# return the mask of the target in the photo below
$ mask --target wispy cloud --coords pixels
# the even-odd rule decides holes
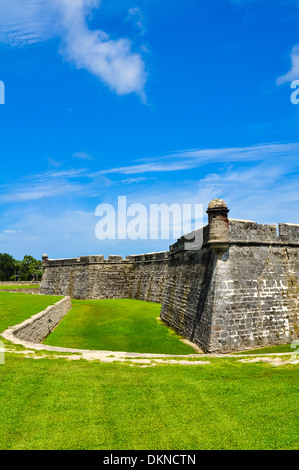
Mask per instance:
[[[49,159],[48,157],[48,162],[50,166],[57,168],[61,167],[63,163],[55,160],[56,159],[54,159],[50,157]]]
[[[66,181],[50,181],[47,183],[42,183],[32,182],[30,186],[25,185],[21,185],[17,187],[10,192],[0,197],[0,201],[3,203],[12,202],[22,202],[35,201],[40,199],[47,198],[59,197],[67,195],[71,193],[77,192],[82,189],[80,185],[67,183]]]
[[[131,178],[127,178],[120,181],[121,184],[127,184],[129,185],[134,184],[145,183],[143,182],[150,180],[148,179],[153,179],[155,178],[139,177],[135,177]]]
[[[210,200],[216,197],[222,197],[226,201],[231,211],[229,216],[233,218],[254,220],[261,223],[289,222],[298,223],[299,211],[299,144],[270,144],[243,148],[223,149],[188,150],[184,152],[177,152],[149,162],[138,162],[138,173],[135,177],[136,165],[127,168],[126,172],[134,175],[124,178],[115,177],[115,181],[111,181],[99,171],[95,172],[84,168],[67,170],[55,169],[34,175],[15,182],[14,186],[1,187],[0,202],[2,206],[0,226],[0,241],[2,249],[20,257],[28,252],[38,257],[45,251],[52,257],[64,257],[98,253],[109,254],[117,253],[125,255],[167,249],[170,242],[158,240],[154,245],[148,240],[129,241],[125,240],[106,241],[100,244],[94,232],[97,219],[94,212],[97,205],[106,202],[113,205],[117,210],[117,195],[127,195],[128,205],[137,202],[147,206],[154,203],[202,204],[206,208]],[[173,171],[177,168],[176,159],[183,168],[184,160],[193,166],[183,179],[181,172],[173,174],[171,180],[160,172],[163,164],[165,173],[171,167]],[[160,171],[159,175],[141,175],[141,170],[149,170],[149,165],[153,165],[152,169]],[[82,251],[82,246],[87,248],[88,253]]]
[[[73,153],[73,157],[78,158],[84,160],[94,160],[94,157],[93,157],[87,153],[85,152],[78,152],[74,154]]]
[[[88,15],[94,9],[99,8],[101,0],[27,0],[25,9],[23,0],[0,0],[0,22],[1,30],[0,41],[13,45],[21,46],[30,45],[54,37],[60,37],[61,41],[60,53],[71,63],[79,69],[85,69],[97,77],[119,95],[123,95],[131,93],[137,93],[146,101],[144,87],[147,77],[144,61],[139,53],[133,52],[131,42],[128,38],[111,39],[106,32],[99,30],[91,30],[87,22]]]
[[[54,11],[49,2],[45,0],[26,0],[26,5],[24,5],[24,0],[1,0],[0,5],[0,38],[1,42],[5,42],[15,46],[19,46],[30,45],[47,39],[53,35],[53,30],[51,30],[51,26],[55,20]]]
[[[188,150],[145,161],[134,162],[127,166],[95,171],[84,168],[65,170],[59,168],[26,177],[17,182],[12,186],[3,187],[0,199],[0,203],[36,201],[40,199],[66,197],[72,198],[85,197],[92,198],[107,194],[107,189],[112,186],[115,193],[115,186],[125,185],[138,188],[142,182],[147,187],[155,184],[156,176],[145,175],[149,173],[161,173],[178,172],[198,169],[198,175],[209,173],[209,164],[219,163],[219,171],[209,176],[214,183],[223,179],[223,167],[227,173],[225,178],[232,183],[237,180],[239,184],[247,183],[255,178],[262,183],[266,177],[275,179],[289,172],[299,171],[299,143],[285,144],[278,143],[248,147],[215,149]],[[131,175],[126,178],[112,180],[106,175]],[[244,164],[250,165],[244,172],[238,167]],[[259,173],[264,176],[258,178]],[[158,183],[163,176],[159,176]],[[231,170],[227,171],[230,164]]]
[[[128,12],[128,19],[132,19],[130,18],[136,19],[136,25],[139,29],[142,35],[143,34],[145,33],[144,19],[143,15],[138,7],[133,7],[135,8],[130,8]]]
[[[0,195],[0,203],[26,202],[35,201],[43,199],[63,198],[90,197],[95,196],[103,191],[111,182],[105,176],[99,175],[91,179],[87,170],[83,169],[76,170],[61,170],[49,171],[42,173],[29,176],[24,178],[8,188]],[[88,182],[85,181],[87,177]]]
[[[111,174],[115,173],[124,174],[139,174],[157,172],[169,172],[194,169],[209,163],[222,162],[255,162],[267,160],[270,162],[281,158],[298,158],[299,154],[299,143],[287,144],[270,144],[239,148],[207,149],[191,150],[175,153],[162,157],[148,160],[142,163],[134,164],[127,166],[113,168],[101,171],[100,174]]]

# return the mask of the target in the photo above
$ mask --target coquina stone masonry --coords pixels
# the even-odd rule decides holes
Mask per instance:
[[[139,299],[162,304],[161,319],[187,339],[195,343],[206,352],[224,353],[269,345],[288,343],[299,338],[299,225],[283,224],[275,225],[263,225],[251,221],[228,219],[228,207],[222,199],[214,199],[208,207],[209,224],[203,229],[203,246],[197,250],[187,251],[184,236],[170,247],[169,252],[153,253],[136,256],[130,256],[125,259],[110,256],[106,261],[103,256],[92,256],[75,259],[51,260],[45,254],[43,258],[44,272],[40,290],[44,294],[66,295],[81,299],[126,298]]]
[[[3,334],[4,338],[14,341],[14,338],[31,343],[40,343],[49,335],[71,308],[71,301],[70,297],[67,297],[46,308],[46,310],[42,311],[26,320],[22,323],[14,326],[6,330]]]

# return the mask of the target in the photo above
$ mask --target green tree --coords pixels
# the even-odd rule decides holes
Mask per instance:
[[[10,255],[6,253],[0,253],[0,281],[8,281],[12,279],[15,273],[15,262],[14,258]]]
[[[17,260],[15,260],[15,271],[14,280],[16,281],[20,280],[20,278],[22,267],[22,262]]]
[[[24,281],[38,281],[41,279],[43,272],[42,266],[42,262],[36,259],[29,255],[25,255],[20,265],[21,267],[21,280]]]

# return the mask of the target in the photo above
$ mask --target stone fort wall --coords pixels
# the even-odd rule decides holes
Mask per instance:
[[[187,339],[194,342],[206,352],[230,352],[262,346],[288,343],[299,337],[299,225],[285,224],[273,225],[264,225],[249,221],[229,219],[227,205],[221,200],[213,200],[208,207],[209,224],[203,228],[203,246],[196,250],[186,250],[184,236],[166,252],[130,256],[125,259],[111,255],[106,261],[103,256],[92,256],[75,259],[53,260],[43,257],[44,273],[40,291],[44,294],[64,295],[80,299],[130,298],[161,303],[161,319]]]

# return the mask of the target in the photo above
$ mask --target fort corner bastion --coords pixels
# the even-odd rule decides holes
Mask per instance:
[[[68,295],[77,299],[129,298],[161,303],[161,319],[178,333],[199,346],[205,353],[225,353],[270,345],[289,343],[299,338],[299,225],[285,224],[272,225],[257,224],[251,221],[228,219],[228,207],[222,199],[215,199],[208,205],[208,225],[202,228],[203,244],[200,249],[186,250],[185,238],[181,237],[167,252],[153,253],[127,257],[111,256],[106,259],[102,256],[88,256],[79,258],[53,260],[43,255],[44,273],[40,289],[42,294]]]

